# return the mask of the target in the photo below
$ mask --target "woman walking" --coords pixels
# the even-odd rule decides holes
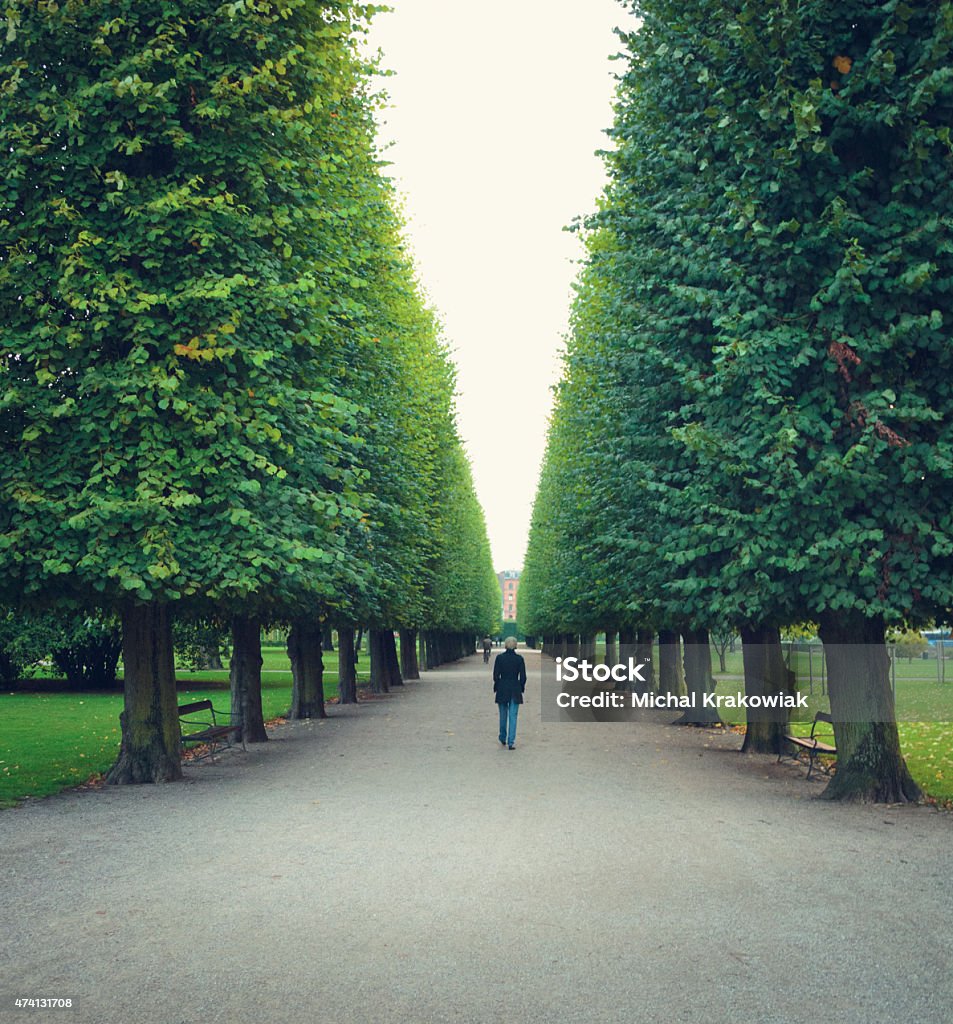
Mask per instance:
[[[526,671],[524,658],[515,651],[519,643],[516,638],[511,636],[506,638],[504,642],[505,651],[495,658],[493,673],[495,700],[499,707],[500,728],[499,741],[510,750],[514,750],[519,705],[523,703],[523,694],[526,682]]]

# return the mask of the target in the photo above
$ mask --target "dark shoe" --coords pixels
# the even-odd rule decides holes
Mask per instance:
[[[515,745],[511,744],[508,747],[509,750],[513,750],[515,749]]]
[[[506,746],[506,742],[505,740],[501,740],[499,741],[502,746]]]

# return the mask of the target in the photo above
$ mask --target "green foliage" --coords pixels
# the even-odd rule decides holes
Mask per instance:
[[[176,667],[183,669],[193,671],[221,668],[229,641],[229,626],[224,620],[213,617],[180,617],[173,622],[173,641]]]
[[[504,620],[501,624],[499,633],[504,639],[511,636],[515,637],[521,642],[526,641],[526,634],[520,627],[516,621]]]
[[[126,600],[179,602],[192,618],[254,609],[272,621],[308,613],[411,627],[438,621],[468,628],[488,625],[486,592],[492,571],[485,532],[453,421],[453,374],[435,316],[422,300],[401,236],[402,222],[377,151],[369,73],[356,44],[375,7],[338,0],[241,3],[96,2],[87,4],[8,4],[8,34],[0,49],[0,139],[9,157],[0,193],[0,443],[0,592],[33,600],[116,606]],[[470,550],[476,567],[457,565],[457,549]]]
[[[600,211],[585,224],[588,259],[582,274],[521,590],[531,632],[574,630],[627,613],[641,624],[683,626],[804,621],[828,610],[855,609],[899,623],[946,615],[953,578],[953,307],[953,161],[951,157],[953,22],[950,3],[765,5],[647,0],[633,7],[643,21],[625,40],[629,59],[620,77],[609,187]]]
[[[115,617],[75,612],[71,614],[47,614],[46,619],[50,626],[51,636],[51,658],[56,671],[63,676],[71,687],[78,690],[113,688],[117,682],[117,669],[122,647],[122,640],[119,622]]]
[[[27,670],[38,664],[49,655],[51,648],[51,633],[48,621],[40,617],[17,614],[13,611],[0,609],[0,681],[5,685],[11,685],[17,682]]]
[[[948,66],[953,27],[933,4],[871,10],[868,4],[808,3],[777,11],[746,4],[740,15],[711,4],[693,4],[674,30],[668,4],[657,5],[650,29],[631,44],[641,64],[652,61],[650,115],[672,117],[674,107],[692,110],[669,156],[693,172],[678,203],[696,240],[690,270],[652,304],[695,334],[674,346],[686,393],[675,435],[685,449],[681,467],[690,484],[670,502],[676,518],[667,556],[686,581],[673,580],[673,592],[699,611],[712,600],[736,621],[751,617],[800,618],[830,609],[856,609],[895,620],[920,618],[948,602],[951,479],[949,310],[953,265],[947,212],[951,198],[950,147],[943,128],[951,99],[948,85],[922,89],[923,77]],[[676,243],[678,231],[659,224],[653,241],[660,252]],[[658,366],[673,339],[653,340],[648,359]],[[674,49],[684,42],[683,54],[672,71]],[[928,279],[918,272],[928,258],[933,268]],[[883,56],[890,52],[893,70],[885,76]]]
[[[816,641],[819,634],[819,629],[818,624],[811,622],[788,623],[781,631],[781,638],[785,641]]]
[[[927,639],[918,632],[911,630],[897,630],[889,632],[886,640],[894,646],[896,656],[910,660],[920,656],[930,650],[930,645]]]
[[[0,137],[8,158],[0,195],[0,302],[5,328],[0,357],[0,433],[6,454],[0,470],[0,580],[7,589],[41,597],[95,594],[105,604],[127,599],[225,602],[319,600],[331,587],[348,526],[361,515],[353,453],[355,407],[332,390],[328,365],[347,328],[343,315],[358,284],[350,264],[345,155],[351,129],[338,111],[358,72],[350,41],[354,11],[347,3],[303,1],[230,6],[204,0],[184,6],[149,0],[138,3],[15,4],[0,58]]]
[[[470,466],[454,429],[444,435],[444,442],[438,456],[437,503],[432,581],[429,592],[428,624],[434,629],[448,633],[488,634],[499,621],[501,600],[499,585],[492,567],[492,559],[483,513],[475,493]]]

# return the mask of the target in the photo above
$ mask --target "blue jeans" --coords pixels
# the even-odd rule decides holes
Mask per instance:
[[[515,742],[519,705],[515,700],[499,704],[500,727],[499,736],[500,742],[513,746]]]

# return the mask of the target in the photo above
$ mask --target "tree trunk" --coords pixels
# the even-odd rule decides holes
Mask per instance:
[[[339,704],[353,704],[358,702],[354,640],[355,632],[351,626],[339,626],[338,630]]]
[[[420,677],[417,659],[417,634],[415,630],[405,630],[400,630],[400,670],[404,680],[418,680]]]
[[[796,689],[796,678],[784,663],[779,627],[762,624],[741,629],[746,696],[794,695]],[[789,718],[789,711],[785,708],[763,708],[749,707],[747,711],[747,727],[741,753],[779,753]]]
[[[386,660],[386,666],[388,674],[388,687],[403,686],[404,682],[401,674],[396,642],[393,630],[385,630],[382,634],[382,645]]]
[[[322,626],[316,619],[301,619],[294,622],[288,636],[288,650],[291,661],[293,682],[290,719],[326,718],[327,714],[324,703],[323,680],[323,662],[321,650]]]
[[[901,752],[889,675],[889,658],[885,642],[885,629],[882,617],[867,618],[860,611],[826,611],[818,618],[827,666],[828,685],[837,751],[837,769],[823,796],[827,799],[860,802],[904,803],[917,801],[922,795],[909,773]]]
[[[617,633],[614,631],[605,630],[605,664],[610,667],[617,665],[619,661],[617,642]]]
[[[431,631],[428,638],[429,648],[428,660],[430,668],[437,669],[443,663],[442,652],[441,634],[437,631]]]
[[[322,650],[325,652],[333,652],[335,649],[333,641],[333,630],[331,622],[327,621],[324,625],[322,631]]]
[[[627,627],[620,630],[618,634],[617,657],[620,663],[626,663],[627,659],[636,657],[636,632],[632,629]]]
[[[370,689],[377,694],[389,692],[389,674],[387,660],[387,653],[384,647],[382,635],[384,631],[376,629],[370,629],[368,633],[368,643],[370,662]]]
[[[232,621],[232,650],[229,673],[231,692],[231,722],[240,724],[240,734],[246,743],[266,742],[268,738],[264,723],[262,705],[262,665],[260,620],[253,616],[235,616]]]
[[[0,680],[5,686],[13,684],[17,682],[20,672],[20,668],[8,652],[0,648]]]
[[[581,634],[579,644],[580,658],[585,660],[592,664],[595,662],[595,641],[596,639],[595,634]]]
[[[220,648],[216,642],[210,642],[209,643],[201,645],[197,668],[208,671],[221,671],[224,667],[222,661]]]
[[[421,669],[425,670],[430,667],[427,662],[427,648],[425,632],[421,630],[418,634],[418,674]]]
[[[124,683],[124,709],[121,715],[121,746],[118,758],[106,777],[107,784],[127,784],[165,782],[181,778],[181,737],[178,714],[170,610],[167,604],[154,603],[143,605],[128,603],[122,610]]]
[[[671,694],[677,697],[686,694],[680,646],[680,633],[670,630],[658,630],[659,644],[659,695]]]
[[[656,685],[654,662],[654,630],[642,628],[636,631],[636,647],[634,655],[637,663],[643,664],[646,668],[641,672],[645,680],[645,684],[636,684],[638,692],[649,693],[655,691]]]
[[[722,723],[716,708],[707,707],[704,702],[705,695],[714,691],[715,687],[712,670],[711,651],[708,632],[705,628],[684,631],[684,651],[685,681],[687,694],[693,698],[693,707],[688,708],[676,724],[709,727]]]

